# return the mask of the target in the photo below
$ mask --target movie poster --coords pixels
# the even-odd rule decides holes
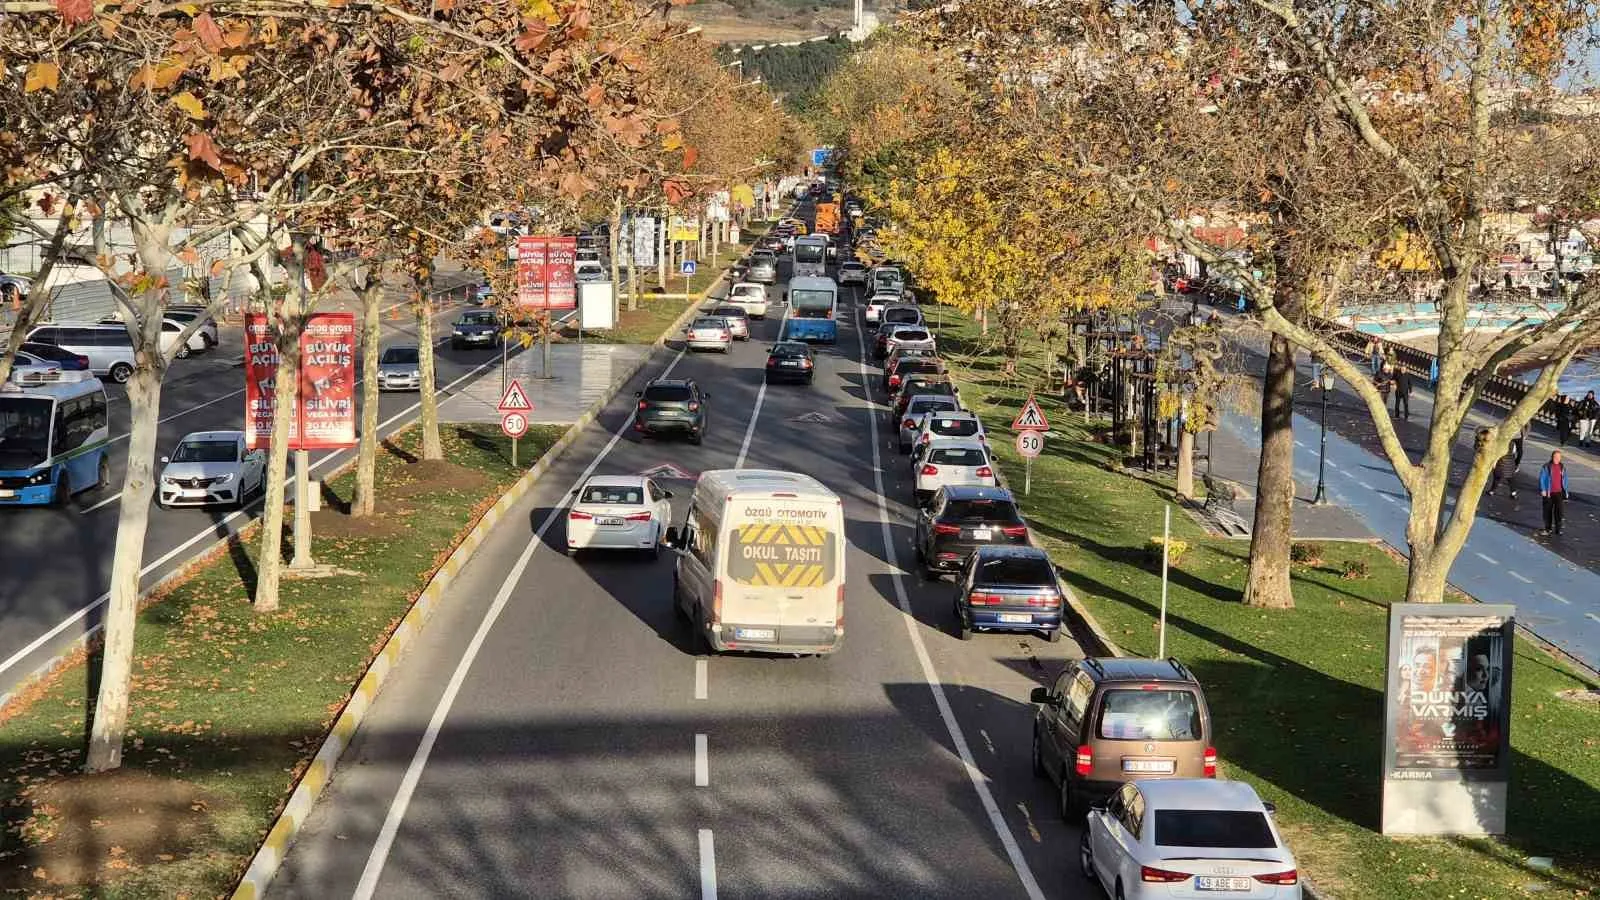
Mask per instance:
[[[1418,612],[1415,604],[1402,604],[1391,613],[1388,691],[1390,744],[1385,774],[1390,778],[1426,780],[1441,777],[1502,777],[1509,765],[1509,692],[1512,645],[1512,616],[1502,607],[1447,607]]]

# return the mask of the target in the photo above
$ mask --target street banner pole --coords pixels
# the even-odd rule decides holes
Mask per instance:
[[[1164,507],[1164,523],[1162,549],[1161,596],[1158,647],[1158,659],[1166,659],[1166,629],[1168,598],[1168,576],[1170,536],[1171,508],[1169,504]]]

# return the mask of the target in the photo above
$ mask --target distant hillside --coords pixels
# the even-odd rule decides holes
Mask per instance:
[[[728,63],[741,62],[746,77],[759,77],[775,95],[779,96],[790,111],[802,115],[806,113],[815,93],[841,62],[859,46],[844,38],[832,37],[826,39],[808,41],[788,46],[780,44],[767,45],[758,50],[725,46],[718,51],[718,57]]]
[[[742,45],[798,40],[834,33],[852,27],[853,0],[697,0],[689,6],[674,9],[673,16],[685,18],[701,26],[707,39],[713,42]],[[901,5],[900,0],[866,0],[865,9],[875,13],[886,23]]]

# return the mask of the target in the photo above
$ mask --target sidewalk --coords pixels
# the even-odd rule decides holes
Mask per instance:
[[[628,371],[655,348],[651,345],[561,343],[552,346],[550,373],[543,372],[541,348],[536,344],[509,357],[502,378],[487,377],[474,380],[441,402],[440,418],[449,422],[500,423],[502,417],[497,408],[505,383],[517,378],[533,406],[527,417],[531,424],[569,424],[578,420],[607,390],[621,373]]]
[[[1227,481],[1239,487],[1239,495],[1231,508],[1252,530],[1259,457],[1259,433],[1246,440],[1246,417],[1232,412],[1227,418],[1239,420],[1227,422],[1209,437],[1210,453],[1214,458],[1197,466],[1197,478],[1202,472]],[[1297,476],[1293,513],[1293,537],[1300,540],[1339,541],[1372,541],[1378,539],[1358,516],[1342,506],[1334,504],[1313,505],[1316,477],[1314,469],[1309,480]],[[1208,438],[1200,437],[1196,452],[1205,452]]]

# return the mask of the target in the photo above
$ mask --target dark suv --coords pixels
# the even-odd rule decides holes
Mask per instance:
[[[1070,662],[1050,688],[1034,688],[1030,698],[1035,706],[1032,752],[1034,773],[1059,785],[1059,807],[1065,820],[1081,821],[1088,806],[1107,798],[1125,782],[1144,779],[1216,777],[1216,760],[1209,712],[1202,688],[1192,673],[1176,659],[1087,658]]]
[[[642,435],[683,434],[694,444],[701,444],[708,424],[707,393],[702,391],[697,383],[690,379],[657,379],[635,394],[639,399],[633,428]]]
[[[928,508],[920,511],[915,536],[917,557],[929,578],[940,578],[943,574],[961,571],[974,551],[981,546],[992,544],[1028,544],[1028,530],[1009,491],[997,487],[973,485],[947,485],[937,490]]]

